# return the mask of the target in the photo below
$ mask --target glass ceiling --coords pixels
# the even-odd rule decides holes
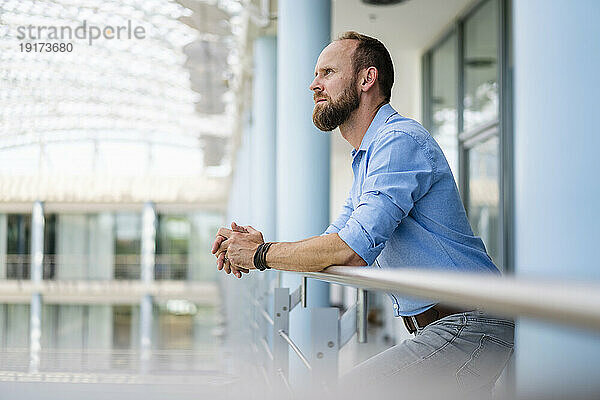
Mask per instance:
[[[215,185],[230,173],[229,151],[234,119],[233,107],[235,97],[232,89],[241,33],[240,21],[241,5],[238,0],[217,1],[179,0],[57,0],[51,1],[5,0],[0,3],[0,188],[9,191],[0,195],[0,201],[28,201],[34,199],[53,201],[202,201],[208,180]],[[120,195],[106,182],[121,182]],[[52,51],[33,47],[50,42]],[[144,181],[152,186],[152,190],[139,190]],[[34,186],[15,188],[24,182]]]

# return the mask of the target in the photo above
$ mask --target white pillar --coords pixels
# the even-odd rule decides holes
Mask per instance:
[[[142,226],[141,249],[141,280],[145,283],[151,283],[154,279],[155,255],[156,250],[155,246],[156,234],[156,223],[157,217],[153,203],[148,202],[144,204],[142,214]]]
[[[151,284],[154,280],[156,225],[156,213],[154,205],[149,202],[144,204],[142,215],[141,261],[141,281],[146,284]],[[153,299],[150,293],[142,296],[140,307],[140,345],[141,367],[143,373],[148,370],[151,353],[152,343],[153,319]]]
[[[277,236],[279,241],[293,241],[320,234],[327,228],[329,219],[330,134],[319,131],[312,123],[313,101],[309,86],[313,78],[315,64],[320,53],[330,40],[331,20],[331,1],[317,0],[280,0],[279,5],[278,25],[277,108]],[[290,335],[302,349],[309,349],[310,321],[308,310],[297,306],[290,315]],[[328,284],[310,279],[307,296],[308,307],[321,307],[329,305],[329,295]],[[304,368],[294,355],[290,355],[290,377],[293,385],[299,385],[303,380],[302,372]],[[283,273],[282,285],[293,291],[301,282],[301,276]]]
[[[42,202],[36,201],[33,206],[32,213],[31,240],[31,280],[34,282],[41,282],[43,277],[43,267],[44,245],[44,211]]]
[[[600,270],[597,266],[598,228],[600,224],[600,208],[597,200],[600,196],[598,173],[600,169],[598,123],[598,89],[600,85],[600,24],[600,2],[593,0],[515,0],[513,4],[514,26],[514,122],[516,273],[530,277],[571,279],[590,281],[600,281]],[[600,390],[597,367],[600,356],[600,337],[587,332],[523,320],[517,328],[516,345],[516,366],[518,395],[529,398],[596,398]],[[580,304],[582,308],[599,305]]]
[[[31,263],[30,267],[32,284],[41,284],[43,277],[44,236],[44,211],[42,202],[36,201],[33,206],[32,213],[31,236]],[[42,298],[41,293],[33,293],[31,298],[30,311],[30,372],[37,372],[39,368],[40,362],[41,338]]]

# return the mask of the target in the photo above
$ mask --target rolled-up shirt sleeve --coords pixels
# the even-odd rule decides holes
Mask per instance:
[[[336,220],[332,223],[328,227],[323,234],[324,235],[326,234],[337,233],[344,227],[353,211],[352,200],[350,193],[347,198],[342,207],[342,211]]]
[[[428,192],[434,179],[435,167],[425,144],[417,142],[409,133],[393,131],[382,135],[369,151],[368,158],[368,166],[358,206],[352,212],[343,227],[339,230],[338,235],[347,244],[369,265],[373,263],[400,222],[409,214],[415,203]]]

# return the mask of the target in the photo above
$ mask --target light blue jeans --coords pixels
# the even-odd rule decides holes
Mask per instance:
[[[416,335],[360,364],[339,380],[339,389],[351,397],[364,399],[393,398],[419,399],[428,398],[462,398],[485,399],[491,397],[491,389],[506,365],[513,351],[514,343],[514,321],[491,316],[481,311],[472,311],[448,316],[433,323],[420,330]]]

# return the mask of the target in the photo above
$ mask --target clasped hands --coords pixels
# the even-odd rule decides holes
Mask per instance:
[[[258,246],[264,242],[262,233],[250,226],[240,226],[233,222],[231,222],[231,229],[224,228],[220,228],[217,233],[211,251],[217,259],[217,266],[218,270],[223,270],[228,274],[233,273],[236,277],[241,278],[243,273],[249,273],[249,269],[255,269],[253,261],[254,255]]]

